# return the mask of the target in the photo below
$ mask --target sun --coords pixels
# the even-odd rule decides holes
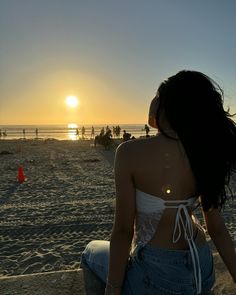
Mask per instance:
[[[69,107],[74,108],[78,106],[79,102],[78,98],[75,96],[69,96],[67,97],[66,98],[66,105]]]

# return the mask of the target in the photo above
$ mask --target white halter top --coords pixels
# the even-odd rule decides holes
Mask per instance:
[[[136,188],[136,214],[134,236],[132,243],[131,253],[135,253],[134,252],[137,246],[145,246],[153,237],[156,231],[158,225],[163,213],[166,208],[172,208],[177,209],[172,239],[173,243],[178,242],[184,230],[184,236],[188,243],[190,252],[192,258],[194,274],[197,290],[197,294],[201,293],[202,286],[202,282],[200,264],[199,257],[196,245],[194,239],[192,220],[189,214],[187,207],[192,208],[198,197],[195,196],[185,200],[165,200],[159,197],[154,196],[141,191]]]

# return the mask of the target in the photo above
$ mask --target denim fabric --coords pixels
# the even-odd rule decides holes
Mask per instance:
[[[129,260],[122,290],[122,295],[180,295],[197,295],[193,272],[192,261],[190,251],[186,250],[173,250],[163,249],[155,246],[147,245],[146,246],[137,248],[133,256]],[[92,241],[87,246],[82,255],[81,262],[81,268],[83,264],[87,266],[100,278],[102,282],[106,282],[108,272],[109,252],[109,241]],[[205,245],[198,248],[202,277],[202,295],[207,295],[213,286],[215,279],[212,254],[208,244]]]
[[[109,253],[110,243],[109,241],[95,240],[89,243],[86,247],[82,254],[81,259],[81,268],[83,268],[83,265],[88,266],[91,271],[95,273],[100,280],[104,283],[106,282],[107,277],[108,273],[109,259]]]

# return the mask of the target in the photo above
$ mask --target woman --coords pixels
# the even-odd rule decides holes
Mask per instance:
[[[198,202],[201,206],[208,232],[226,265],[235,283],[236,281],[236,258],[234,245],[219,212],[231,191],[227,189],[230,177],[236,166],[236,127],[228,112],[223,109],[222,92],[218,85],[202,73],[193,71],[181,71],[161,84],[150,107],[149,124],[153,127],[157,127],[159,132],[155,137],[130,141],[119,146],[116,153],[115,166],[116,198],[116,207],[115,220],[110,241],[94,241],[88,244],[82,255],[81,265],[84,269],[87,294],[104,294],[108,295],[133,294],[137,295],[152,294],[180,294],[184,295],[201,294],[209,294],[215,280],[212,255],[203,229],[195,219],[193,214]],[[92,279],[95,292],[90,288]]]

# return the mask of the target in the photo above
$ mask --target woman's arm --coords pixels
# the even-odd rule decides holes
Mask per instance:
[[[234,282],[236,283],[236,258],[235,247],[230,235],[225,225],[224,219],[223,218],[220,214],[218,210],[219,209],[213,209],[207,212],[204,212],[204,215],[208,232],[218,251],[227,268],[231,275]]]
[[[130,153],[127,152],[127,143],[120,145],[116,153],[115,164],[116,199],[116,204],[115,219],[113,227],[110,245],[110,251],[109,270],[106,290],[105,295],[120,295],[122,285],[124,278],[132,240],[133,236],[135,212],[135,190],[132,179],[130,164]]]

